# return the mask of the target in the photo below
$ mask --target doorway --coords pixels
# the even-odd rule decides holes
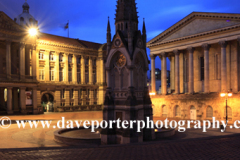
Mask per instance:
[[[46,112],[54,112],[54,104],[53,106],[54,99],[53,95],[49,93],[47,93],[43,95],[41,101],[41,103],[43,107],[43,111]]]
[[[191,106],[190,111],[190,119],[192,120],[196,120],[196,108],[193,106]]]

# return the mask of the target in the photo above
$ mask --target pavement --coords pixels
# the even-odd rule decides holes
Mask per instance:
[[[53,132],[59,129],[48,128],[42,129],[43,128],[32,129],[28,126],[24,129],[19,129],[17,124],[13,124],[7,129],[0,128],[0,160],[15,159],[95,159],[107,159],[111,160],[116,159],[185,159],[240,159],[240,134],[239,129],[228,129],[223,133],[216,129],[210,129],[204,134],[202,130],[190,129],[183,133],[177,132],[173,137],[169,138],[134,144],[121,145],[91,146],[70,146],[55,141],[54,139]],[[96,120],[100,121],[102,118],[101,112],[76,112],[74,113],[54,113],[32,116],[8,116],[13,120],[30,119],[35,120],[44,119],[53,120],[52,124],[56,125],[57,120],[61,120],[62,115],[67,119],[90,120]],[[154,116],[154,121],[162,119]]]

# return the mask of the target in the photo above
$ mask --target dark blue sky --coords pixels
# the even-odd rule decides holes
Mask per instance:
[[[67,36],[67,32],[63,28],[69,19],[70,23],[70,37],[90,41],[101,43],[106,43],[106,37],[107,17],[110,17],[112,32],[113,37],[115,30],[114,23],[116,4],[116,0],[67,0],[28,0],[28,4],[30,5],[30,13],[39,21],[40,31],[61,36]],[[156,36],[189,14],[194,11],[205,12],[239,13],[240,13],[240,0],[165,0],[136,0],[139,14],[139,29],[142,29],[143,18],[145,18],[146,22],[147,33],[148,41]],[[0,0],[0,10],[4,12],[13,19],[22,12],[22,5],[26,0]],[[156,63],[156,67],[160,68],[160,62],[158,57]]]

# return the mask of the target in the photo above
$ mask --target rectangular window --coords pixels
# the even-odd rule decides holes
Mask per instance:
[[[45,80],[45,70],[43,69],[39,69],[39,80],[43,80],[41,81]]]
[[[77,82],[80,83],[81,83],[81,68],[79,66],[77,69]]]
[[[204,79],[204,57],[200,57],[200,80],[203,81]]]
[[[68,58],[68,62],[71,63],[72,63],[72,56],[69,56]]]
[[[60,69],[59,72],[59,80],[60,82],[64,81],[64,76],[63,69]]]
[[[68,81],[71,82],[72,82],[72,71],[73,70],[69,69],[68,74]]]
[[[54,54],[50,53],[49,59],[50,61],[54,61]]]
[[[65,89],[62,89],[61,92],[61,98],[64,99],[65,97]]]
[[[54,69],[53,67],[50,71],[50,81],[54,81]]]
[[[70,92],[70,98],[73,99],[74,97],[74,89],[71,89]]]
[[[39,60],[44,60],[44,52],[42,51],[40,51],[39,56]]]
[[[61,53],[59,56],[59,62],[63,62],[63,55]]]

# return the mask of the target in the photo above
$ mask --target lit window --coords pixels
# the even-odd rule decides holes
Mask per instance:
[[[45,70],[43,69],[39,69],[39,80],[45,80]]]
[[[208,106],[206,112],[206,117],[208,118],[212,118],[213,116],[213,111],[212,107]]]
[[[64,74],[63,69],[60,69],[59,72],[59,80],[60,82],[64,81]]]
[[[54,54],[50,53],[49,59],[50,61],[54,61]]]
[[[44,60],[44,52],[41,51],[39,54],[39,58],[40,60]]]
[[[54,69],[53,67],[50,71],[50,81],[54,81]]]
[[[181,107],[177,106],[175,108],[175,115],[176,117],[180,117],[181,116],[180,112],[180,108]]]
[[[164,106],[162,106],[162,117],[167,117],[167,108],[164,104]]]

